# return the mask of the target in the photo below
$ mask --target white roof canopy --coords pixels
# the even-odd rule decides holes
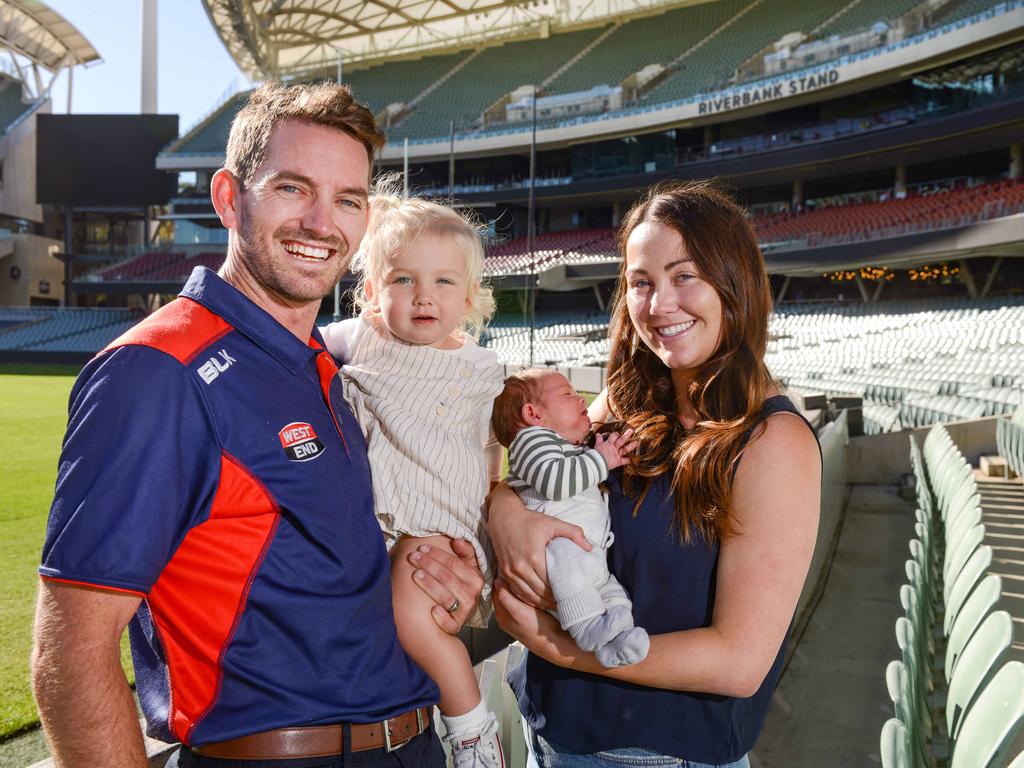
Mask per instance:
[[[100,56],[86,38],[64,17],[39,0],[0,0],[0,44],[15,53],[28,59],[34,64],[54,73],[64,67],[90,63],[100,60]]]
[[[508,0],[244,0],[203,0],[211,21],[240,68],[252,78],[285,77],[335,69],[340,54],[345,64],[413,55],[480,44],[489,39],[543,36],[609,19],[641,14],[665,7],[695,4],[714,0],[530,0],[515,2]]]

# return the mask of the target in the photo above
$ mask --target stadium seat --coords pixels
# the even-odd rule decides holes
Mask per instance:
[[[948,694],[945,707],[946,711],[947,732],[951,743],[955,742],[958,736],[964,712],[968,710],[979,692],[986,686],[997,668],[999,662],[1011,644],[1013,632],[1012,617],[1005,611],[995,611],[987,617],[964,649],[949,685]]]
[[[887,721],[882,728],[880,747],[882,768],[912,768],[910,743],[907,728],[897,719],[893,718]]]
[[[964,535],[958,539],[951,539],[947,537],[947,559],[944,566],[943,577],[944,588],[943,597],[947,603],[950,599],[950,594],[957,578],[965,565],[984,539],[985,531],[985,525],[977,524],[966,531]]]
[[[945,604],[945,612],[943,622],[943,633],[948,635],[955,619],[960,610],[991,564],[992,558],[992,550],[990,546],[984,545],[979,547],[973,552],[951,587],[948,598]]]
[[[1001,594],[1001,579],[999,575],[991,574],[984,578],[963,606],[953,624],[949,634],[944,665],[945,677],[947,682],[951,680],[963,650],[982,622],[995,605]]]
[[[950,764],[951,768],[993,768],[999,764],[1004,750],[1020,726],[1024,713],[1024,663],[1012,661],[1005,664],[995,675],[964,716],[963,722]]]

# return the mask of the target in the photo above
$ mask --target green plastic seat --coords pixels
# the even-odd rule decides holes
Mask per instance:
[[[980,502],[968,507],[966,507],[957,512],[955,517],[947,520],[945,528],[945,538],[948,544],[959,541],[971,528],[981,522],[981,511]]]
[[[907,671],[910,693],[909,700],[914,722],[926,741],[932,733],[932,719],[928,704],[928,692],[931,688],[931,677],[930,666],[926,658],[920,652],[917,633],[911,621],[905,617],[899,617],[896,622],[896,632],[897,642],[902,654],[902,661]]]
[[[970,557],[953,584],[949,591],[949,597],[946,604],[943,626],[944,635],[948,636],[957,615],[965,602],[992,562],[992,547],[984,545],[978,547]]]
[[[944,586],[943,597],[948,600],[949,593],[956,578],[972,554],[981,544],[984,538],[985,526],[978,523],[963,535],[958,542],[947,541],[947,553],[943,569],[943,579]]]
[[[902,661],[893,659],[886,668],[886,682],[888,691],[893,703],[896,717],[907,729],[911,753],[915,764],[925,763],[926,747],[922,734],[922,730],[918,721],[920,715],[913,709],[912,695],[908,673]]]
[[[894,718],[889,720],[884,724],[881,732],[880,747],[881,761],[883,768],[912,768],[910,753],[909,734],[903,723]]]
[[[998,671],[967,712],[952,754],[950,768],[994,768],[1002,762],[1003,752],[1008,748],[1024,717],[1024,663],[1012,661],[1007,663]]]
[[[957,662],[968,642],[1001,595],[1001,578],[995,574],[990,574],[984,578],[967,600],[953,624],[948,639],[944,668],[946,681],[951,681]]]
[[[984,689],[994,674],[1002,658],[1012,643],[1013,625],[1011,615],[1005,611],[995,611],[986,618],[964,650],[949,685],[946,703],[947,732],[951,743],[955,742],[963,722],[963,714],[968,711],[980,691]]]

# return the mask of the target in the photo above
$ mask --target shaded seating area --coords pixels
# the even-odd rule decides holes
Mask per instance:
[[[762,243],[799,243],[807,247],[830,245],[963,226],[1020,212],[1024,207],[1024,180],[1001,180],[955,189],[946,189],[929,194],[911,194],[904,198],[854,203],[795,211],[755,215],[752,221]]]
[[[906,563],[906,583],[899,588],[904,614],[896,621],[895,632],[901,657],[887,665],[886,681],[895,716],[884,724],[879,738],[883,768],[903,768],[944,765],[960,768],[1002,768],[1022,746],[1016,738],[1024,719],[1024,664],[1020,659],[1021,643],[1014,643],[1014,622],[1022,618],[1012,589],[1004,588],[1004,579],[1017,578],[1022,561],[1002,557],[1003,550],[1011,553],[1018,548],[1002,546],[1000,537],[1015,537],[1019,545],[1022,534],[987,533],[982,511],[994,506],[990,488],[988,502],[972,467],[941,424],[930,429],[922,445],[910,436],[910,458],[917,489],[916,536],[909,541],[910,558]],[[1019,483],[1001,490],[999,498],[1024,498]],[[1024,504],[1013,505],[1019,520],[1024,523]],[[985,521],[998,518],[987,512]],[[992,527],[1007,527],[1001,520]]]
[[[153,273],[185,258],[185,254],[178,252],[171,252],[157,251],[144,253],[130,257],[120,262],[95,273],[95,278],[105,281],[137,281],[147,278]]]
[[[960,227],[1010,215],[1024,211],[1024,179],[991,181],[977,185],[873,202],[856,202],[814,209],[754,214],[751,220],[762,246],[782,245],[779,250],[795,249],[867,241],[875,239]],[[538,234],[532,259],[526,236],[488,246],[486,270],[489,275],[512,275],[544,270],[563,264],[598,263],[617,260],[618,256],[614,228],[607,227]]]
[[[77,352],[93,353],[100,350],[141,319],[143,314],[137,310],[85,308],[34,309],[17,310],[23,322],[0,327],[0,352],[17,350]]]
[[[538,234],[535,238],[534,255],[530,255],[528,237],[520,237],[489,246],[486,252],[485,275],[513,275],[545,270],[562,263],[586,263],[590,261],[604,261],[617,259],[614,241],[614,231],[610,228],[587,228]]]
[[[86,279],[95,282],[153,282],[184,283],[195,266],[206,266],[215,270],[219,269],[225,259],[225,251],[207,252],[189,256],[182,252],[166,251],[149,251],[131,257],[94,273]]]

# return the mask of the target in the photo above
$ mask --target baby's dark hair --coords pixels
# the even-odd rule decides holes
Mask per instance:
[[[492,427],[499,443],[507,448],[520,430],[527,426],[522,419],[522,409],[525,404],[539,401],[543,394],[542,380],[547,376],[552,375],[555,371],[543,368],[531,368],[512,374],[505,379],[503,390],[494,401],[492,416]]]

